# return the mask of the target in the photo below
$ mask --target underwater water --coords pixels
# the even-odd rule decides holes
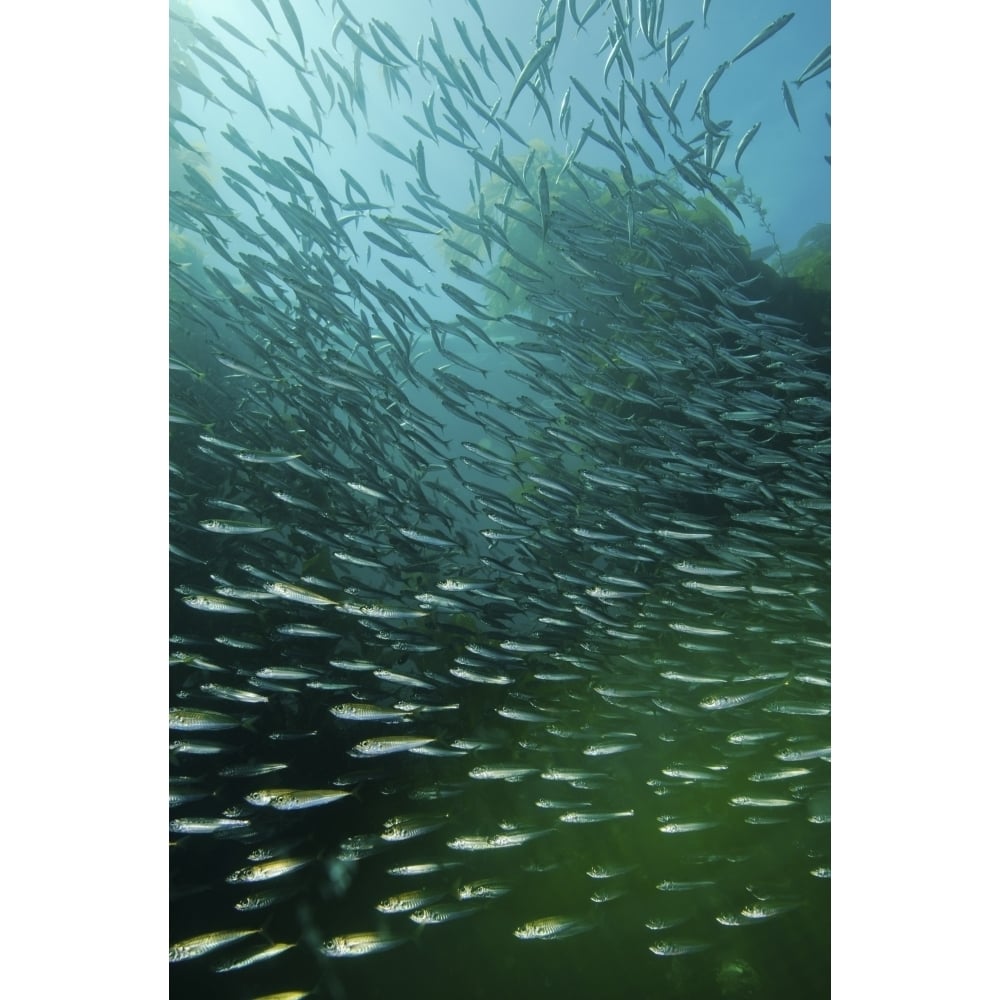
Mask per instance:
[[[170,3],[170,995],[180,997],[544,997],[822,997],[830,995],[830,139],[829,4],[793,11],[772,2],[374,0],[366,5],[329,0]]]

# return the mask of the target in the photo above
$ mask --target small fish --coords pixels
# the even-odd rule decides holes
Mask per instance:
[[[784,102],[787,110],[797,129],[800,130],[799,122],[794,105],[791,92],[786,81],[782,81],[782,93]]]
[[[641,748],[641,744],[636,742],[618,742],[616,743],[607,743],[593,744],[588,746],[583,749],[582,754],[589,756],[604,756],[615,755],[632,750]]]
[[[408,913],[425,907],[429,904],[437,901],[443,897],[445,892],[438,890],[419,889],[393,895],[382,900],[376,904],[375,909],[380,912],[393,914],[402,913]]]
[[[176,754],[209,755],[231,752],[234,748],[230,746],[219,744],[212,744],[198,741],[182,740],[174,740],[169,745],[169,751]]]
[[[305,51],[304,40],[300,24],[293,6],[290,0],[279,0],[280,5],[300,49],[303,59],[305,59]]]
[[[456,891],[457,898],[464,901],[476,899],[490,899],[502,897],[511,891],[512,885],[505,880],[494,878],[488,878],[474,882],[462,884]]]
[[[448,847],[455,850],[471,851],[501,849],[518,846],[549,832],[549,830],[533,830],[531,831],[515,831],[484,836],[474,835],[455,838],[448,842]]]
[[[718,826],[718,822],[708,821],[697,821],[693,822],[668,822],[663,825],[659,826],[659,831],[664,833],[673,834],[693,832],[698,832]]]
[[[273,530],[273,526],[257,522],[241,521],[237,520],[207,519],[199,522],[200,527],[207,531],[220,534],[237,535],[259,534]]]
[[[207,694],[226,700],[251,704],[265,703],[269,701],[268,696],[255,692],[238,689],[214,683],[200,684],[200,690]]]
[[[765,710],[772,713],[791,715],[810,716],[825,716],[830,714],[831,709],[829,704],[816,703],[801,701],[783,701],[767,706]]]
[[[264,464],[281,464],[291,462],[302,457],[299,453],[280,453],[239,451],[235,454],[236,459],[249,463]]]
[[[349,752],[351,756],[360,757],[379,756],[394,753],[410,751],[434,742],[434,737],[388,736],[374,737],[363,740],[354,746]]]
[[[733,806],[755,808],[787,808],[796,805],[796,801],[791,799],[756,797],[743,795],[731,798],[730,802]]]
[[[226,881],[231,884],[265,881],[283,876],[299,870],[309,864],[311,860],[304,858],[284,858],[265,861],[255,865],[239,869],[227,876]]]
[[[778,781],[807,776],[811,773],[810,768],[800,767],[785,767],[769,771],[758,771],[754,772],[749,776],[749,780],[756,783]]]
[[[267,8],[264,0],[250,0],[266,20],[273,31],[277,30]]]
[[[731,631],[715,628],[689,625],[684,623],[672,622],[669,627],[681,633],[702,636],[725,636],[732,635]]]
[[[831,753],[831,748],[828,743],[817,746],[794,746],[783,749],[775,754],[776,759],[786,762],[796,762],[815,759],[824,759],[829,760]]]
[[[234,37],[260,52],[263,53],[263,50],[261,49],[244,34],[238,29],[227,21],[219,17],[213,16],[213,19],[225,30]]]
[[[727,741],[735,745],[740,745],[753,744],[770,741],[783,735],[782,731],[774,730],[741,730],[730,734],[727,738]]]
[[[250,825],[249,820],[233,819],[224,817],[216,818],[205,818],[187,817],[183,819],[178,819],[170,821],[170,832],[184,835],[199,834],[211,834],[224,830],[245,828]]]
[[[264,590],[276,596],[299,603],[315,606],[325,606],[335,604],[335,600],[300,586],[282,581],[274,581],[264,584]]]
[[[379,721],[401,721],[409,718],[409,713],[393,708],[386,708],[373,704],[358,702],[349,702],[329,707],[329,711],[337,718],[348,721],[368,722]]]
[[[483,765],[475,767],[469,771],[469,777],[480,780],[500,780],[508,782],[517,782],[531,775],[538,773],[538,769],[514,766],[506,766],[498,765],[492,766]]]
[[[266,806],[283,811],[299,810],[327,804],[342,799],[352,793],[341,790],[317,789],[298,790],[285,788],[258,790],[243,797],[247,802],[256,806]]]
[[[434,690],[434,685],[409,675],[385,669],[379,669],[372,672],[373,676],[389,683],[412,687],[427,690]]]
[[[635,813],[634,809],[615,812],[596,812],[572,811],[561,814],[558,818],[562,822],[574,824],[585,824],[609,821],[615,819],[633,817]]]
[[[707,697],[700,702],[700,707],[712,711],[724,710],[739,707],[763,699],[780,690],[785,685],[782,683],[752,690],[734,692],[727,694],[714,694]]]
[[[541,220],[542,240],[544,242],[548,228],[551,215],[550,198],[547,175],[544,167],[540,167],[538,173],[538,194]]]
[[[415,164],[417,168],[419,182],[424,191],[428,192],[432,196],[437,197],[437,193],[432,189],[427,176],[426,169],[425,153],[422,141],[418,140],[415,153]]]
[[[385,820],[380,838],[388,842],[400,842],[417,838],[440,828],[447,820],[448,816],[395,816]]]
[[[243,725],[242,721],[225,713],[204,709],[200,709],[172,706],[170,710],[170,717],[169,728],[176,730],[197,731],[210,731],[232,729],[237,728]]]
[[[193,608],[197,611],[215,611],[222,614],[237,615],[250,615],[254,614],[253,608],[248,608],[225,597],[218,597],[213,594],[187,594],[181,599],[189,608]]]
[[[387,607],[382,605],[374,604],[359,605],[352,603],[345,602],[337,605],[337,609],[343,613],[366,618],[391,619],[412,619],[425,617],[428,612],[424,611],[412,611]]]
[[[410,920],[420,925],[439,924],[468,916],[478,912],[481,908],[477,906],[470,906],[459,903],[442,903],[435,905],[427,906],[416,910],[410,914]]]
[[[592,924],[580,918],[564,916],[548,916],[529,921],[515,929],[514,936],[522,940],[553,940],[572,936],[586,931],[592,928]]]
[[[616,866],[596,865],[588,868],[586,873],[590,878],[600,879],[615,878],[634,870],[637,865],[622,865]]]
[[[710,947],[708,942],[692,940],[660,941],[649,946],[649,950],[655,955],[668,957],[694,953],[702,951]]]
[[[830,68],[831,62],[831,46],[828,45],[816,55],[794,81],[797,87],[801,87],[803,83]]]
[[[740,58],[754,49],[770,38],[788,24],[794,16],[794,11],[780,16],[759,32],[734,56],[731,62],[734,63]]]
[[[761,123],[759,120],[746,132],[740,140],[737,147],[734,166],[736,171],[739,172],[739,164],[744,152],[761,127]]]
[[[507,108],[504,113],[504,118],[508,117],[515,101],[528,82],[546,61],[554,48],[556,40],[554,36],[548,40],[534,53],[523,67],[514,84]]]
[[[742,571],[735,569],[729,569],[720,567],[702,566],[693,564],[688,561],[683,561],[673,564],[676,569],[682,572],[694,575],[711,576],[728,576],[737,574]]]
[[[387,874],[395,876],[414,877],[435,873],[459,867],[459,862],[421,862],[395,866],[386,870]]]
[[[382,952],[398,946],[405,942],[405,938],[395,937],[386,932],[362,932],[336,936],[324,942],[319,949],[327,956],[336,958],[343,957],[361,957]]]
[[[222,777],[256,777],[286,769],[290,766],[286,763],[276,762],[272,763],[242,764],[225,766],[219,769],[218,774]]]
[[[667,892],[690,891],[702,888],[708,888],[716,884],[711,880],[677,881],[667,880],[656,884],[657,890]]]
[[[744,907],[740,912],[742,916],[754,921],[770,919],[790,911],[802,905],[801,900],[792,900],[790,901],[767,901],[755,903]]]
[[[692,120],[700,114],[707,114],[708,108],[708,101],[711,91],[721,78],[723,74],[730,65],[730,61],[723,61],[713,72],[707,80],[699,94],[695,104],[695,110],[692,116]]]
[[[276,942],[258,951],[252,952],[239,958],[215,965],[212,969],[218,973],[239,970],[275,957],[294,947],[294,943]]]
[[[453,547],[455,543],[451,540],[410,529],[399,529],[400,533],[411,540],[436,547],[447,548]]]
[[[185,939],[170,946],[169,958],[170,962],[184,961],[200,957],[226,945],[254,934],[260,933],[259,929],[241,929],[212,932]]]

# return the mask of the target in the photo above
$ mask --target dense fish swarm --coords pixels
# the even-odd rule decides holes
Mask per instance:
[[[829,990],[829,295],[821,286],[777,275],[739,234],[746,214],[768,226],[761,204],[735,175],[749,166],[760,122],[731,123],[712,96],[717,85],[794,36],[793,14],[780,15],[723,58],[701,88],[681,84],[687,46],[708,44],[704,26],[727,16],[724,3],[674,26],[662,0],[544,0],[529,43],[496,37],[481,2],[421,5],[419,36],[344,3],[253,0],[237,24],[177,0],[171,4],[171,994],[192,997],[820,996]],[[829,47],[806,64],[798,50],[776,72],[770,106],[799,124],[792,92],[830,69]]]

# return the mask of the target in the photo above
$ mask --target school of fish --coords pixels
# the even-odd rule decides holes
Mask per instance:
[[[741,233],[747,209],[727,179],[748,171],[762,122],[730,122],[712,91],[786,36],[795,13],[781,14],[687,90],[683,54],[726,9],[703,1],[702,23],[673,23],[665,0],[547,0],[530,4],[531,48],[493,33],[485,0],[429,4],[419,39],[343,0],[250,0],[238,24],[171,0],[170,519],[170,742],[171,994],[186,997],[552,996],[537,971],[563,969],[562,985],[585,997],[655,981],[692,997],[763,935],[823,924],[830,874],[830,332],[787,307]],[[803,65],[776,67],[771,106],[800,126],[792,92],[830,72],[830,46]],[[596,60],[603,91],[568,74],[570,51]],[[273,92],[245,67],[262,58],[287,87]],[[441,974],[453,961],[482,972],[476,986]],[[363,174],[337,161],[345,146],[366,149]],[[390,133],[374,111],[388,102],[396,124]]]

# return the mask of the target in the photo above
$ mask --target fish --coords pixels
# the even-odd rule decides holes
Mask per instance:
[[[222,18],[217,16],[213,16],[213,20],[221,27],[231,35],[250,47],[255,49],[263,54],[263,50],[242,32],[229,22]]]
[[[502,879],[488,878],[460,885],[455,891],[458,899],[464,901],[476,899],[495,899],[506,895],[513,889],[512,884]]]
[[[220,519],[207,519],[199,522],[200,527],[207,531],[220,534],[241,535],[259,534],[273,530],[273,526],[256,522]]]
[[[541,236],[544,243],[551,216],[551,211],[549,189],[546,171],[544,167],[540,167],[538,174],[538,196],[541,221]]]
[[[727,60],[719,64],[706,81],[701,90],[696,100],[694,113],[692,115],[692,121],[696,117],[707,114],[707,103],[711,92],[721,78],[723,74],[731,65],[731,61]]]
[[[686,940],[663,940],[650,945],[649,949],[654,955],[671,957],[675,956],[696,953],[710,948],[710,942],[688,939]]]
[[[182,601],[188,606],[196,610],[232,614],[254,614],[253,610],[223,596],[203,594],[187,594],[182,597]]]
[[[335,936],[322,943],[320,950],[324,955],[334,958],[349,958],[362,957],[387,951],[404,943],[407,939],[374,930],[373,932],[359,932]]]
[[[545,63],[554,49],[556,42],[555,36],[548,40],[537,49],[523,66],[513,86],[504,117],[509,116],[515,101],[528,82]]]
[[[213,966],[213,971],[220,973],[240,970],[267,960],[277,957],[295,946],[293,942],[275,942],[263,948],[224,962],[218,963]]]
[[[350,702],[329,707],[330,713],[339,719],[350,721],[364,722],[379,721],[401,721],[410,718],[410,713],[394,708],[384,708],[375,704],[356,702]]]
[[[445,923],[471,915],[479,911],[481,907],[460,903],[447,902],[422,907],[409,913],[409,919],[419,925],[431,925]]]
[[[200,690],[208,695],[243,704],[257,704],[269,702],[268,696],[255,692],[236,688],[211,682],[200,685]]]
[[[730,63],[734,63],[739,59],[765,42],[788,24],[795,15],[793,11],[781,15],[756,34],[732,59]]]
[[[799,75],[794,82],[798,88],[808,80],[811,79],[830,68],[831,52],[831,46],[827,45],[811,60]]]
[[[398,842],[410,840],[424,835],[440,828],[447,821],[447,816],[433,817],[419,815],[415,816],[392,816],[383,823],[383,829],[380,835],[381,839],[390,842]]]
[[[231,884],[238,884],[250,882],[268,881],[275,878],[280,878],[299,870],[303,868],[310,863],[310,859],[304,858],[279,858],[261,862],[257,864],[236,870],[226,877],[225,881]]]
[[[789,115],[797,129],[801,130],[796,112],[791,92],[786,81],[782,81],[782,94],[784,103]]]
[[[558,817],[561,822],[575,824],[586,824],[602,822],[622,818],[629,818],[635,815],[635,809],[629,809],[616,812],[591,812],[575,810],[564,813]]]
[[[242,721],[226,713],[205,709],[187,708],[173,705],[170,709],[170,720],[169,725],[171,729],[186,731],[214,731],[238,728],[243,725]]]
[[[520,781],[529,776],[538,773],[538,769],[512,766],[488,765],[479,765],[469,771],[469,777],[479,780],[500,780],[508,782],[515,782]]]
[[[399,865],[387,869],[387,874],[397,876],[412,877],[435,873],[452,869],[459,867],[458,862],[423,862],[411,864]]]
[[[310,789],[304,790],[283,788],[256,791],[243,797],[246,801],[255,806],[268,806],[274,809],[285,811],[312,808],[340,800],[352,793],[334,789]]]
[[[187,835],[194,834],[211,834],[226,830],[244,829],[250,825],[249,820],[225,817],[187,817],[183,819],[170,820],[170,832]]]
[[[372,47],[352,26],[345,21],[340,28],[349,38],[359,51],[377,63],[394,68],[400,68],[401,64],[393,57],[385,55],[377,49]]]
[[[272,38],[268,38],[267,41],[272,48],[296,73],[305,72],[306,68],[297,62],[292,54],[288,52],[285,48]]]
[[[271,581],[264,584],[264,590],[273,595],[294,602],[313,607],[323,607],[337,604],[335,600],[296,584],[292,584],[284,581]]]
[[[741,138],[737,146],[734,164],[734,169],[739,173],[739,163],[742,156],[748,146],[759,130],[762,123],[758,120]]]
[[[170,963],[201,957],[234,942],[259,933],[260,929],[238,929],[234,930],[210,932],[182,940],[170,946],[169,959]]]
[[[744,706],[751,703],[765,699],[781,690],[785,685],[781,684],[769,685],[747,691],[733,691],[729,693],[713,693],[705,698],[699,703],[702,708],[712,711],[726,710]]]
[[[434,737],[389,736],[368,738],[357,743],[349,753],[353,756],[362,757],[380,756],[390,754],[415,750],[434,742]]]
[[[555,940],[577,935],[591,929],[594,925],[582,918],[563,916],[546,916],[526,922],[514,930],[514,936],[522,940]]]
[[[522,830],[486,835],[465,835],[454,838],[448,842],[448,847],[454,850],[469,851],[477,851],[503,849],[520,846],[552,831],[546,830]]]
[[[263,762],[259,763],[252,763],[227,765],[219,769],[218,773],[220,777],[256,777],[286,769],[289,764],[282,762]]]
[[[396,914],[401,913],[410,913],[425,907],[429,904],[437,901],[443,897],[444,892],[439,890],[418,889],[396,894],[383,899],[375,905],[375,909],[382,913]]]
[[[273,31],[277,30],[274,24],[265,2],[265,0],[250,0],[265,19]]]

